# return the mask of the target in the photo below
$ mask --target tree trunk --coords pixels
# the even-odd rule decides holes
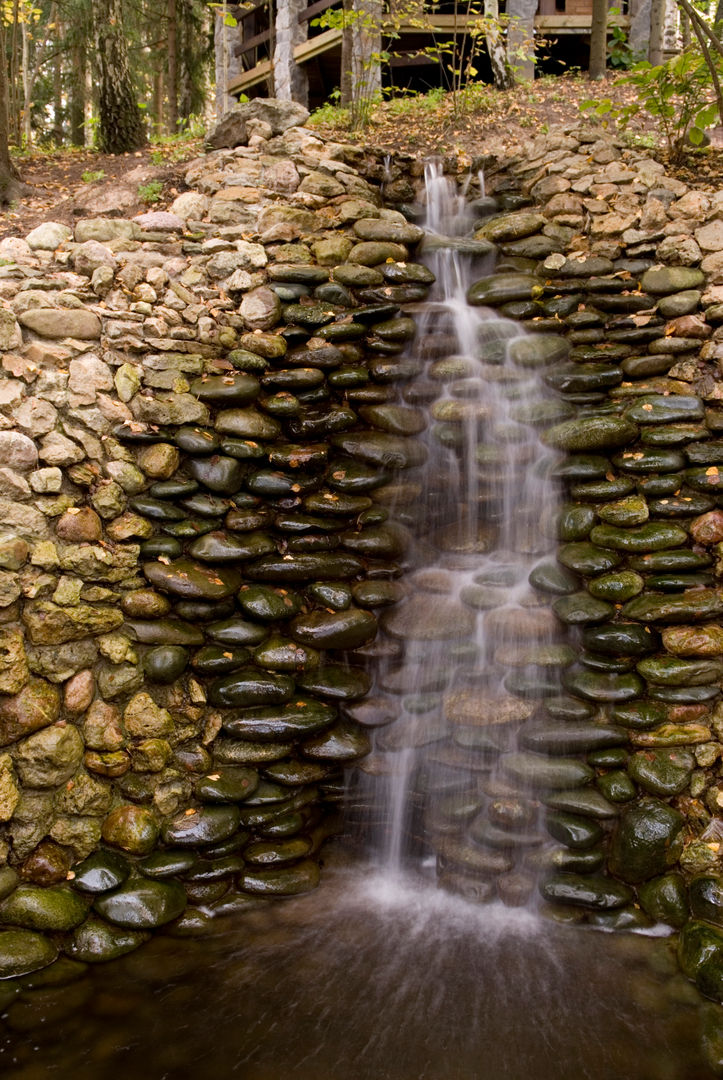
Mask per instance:
[[[592,15],[589,68],[589,79],[594,80],[600,80],[604,78],[606,69],[607,37],[608,0],[593,0],[592,7]]]
[[[484,14],[487,20],[487,29],[485,35],[488,54],[492,71],[494,84],[497,89],[508,89],[512,84],[512,76],[507,63],[504,39],[499,22],[499,7],[498,0],[484,0]]]
[[[658,66],[662,64],[664,59],[663,48],[663,37],[666,5],[665,0],[651,0],[650,19],[650,33],[648,49],[648,60],[652,66]]]
[[[716,7],[714,24],[717,28],[723,21],[723,0],[718,0]]]
[[[54,58],[53,75],[53,110],[54,114],[53,133],[53,138],[56,144],[61,145],[65,139],[63,119],[63,60],[64,52],[59,50]],[[58,39],[63,40],[63,29],[58,22],[56,31]]]
[[[353,0],[354,17],[352,28],[352,121],[355,126],[362,126],[367,122],[372,103],[381,97],[381,68],[380,57],[382,41],[381,37],[382,5],[380,0]]]
[[[8,113],[7,109],[8,99],[8,86],[6,65],[4,61],[5,55],[5,28],[3,22],[0,18],[0,57],[4,60],[0,65],[0,205],[7,205],[26,189],[19,181],[17,172],[10,158],[9,145]]]
[[[71,91],[69,104],[70,138],[73,146],[85,146],[85,119],[86,97],[85,89],[86,77],[86,52],[84,44],[78,44],[73,47],[72,54],[72,61],[74,76],[71,85]]]
[[[31,98],[30,55],[29,37],[27,23],[24,19],[21,25],[22,49],[22,68],[23,102],[22,116],[23,130],[23,140],[25,147],[30,147],[32,143],[31,112]]]
[[[168,0],[167,11],[168,24],[167,43],[167,85],[168,105],[167,116],[168,130],[171,135],[177,134],[178,128],[178,63],[177,40],[177,15],[176,0]]]
[[[164,72],[162,67],[159,67],[155,73],[154,80],[153,94],[155,131],[157,137],[160,138],[164,135]]]
[[[105,153],[119,154],[135,150],[147,144],[142,117],[138,106],[129,68],[127,43],[123,29],[121,0],[94,0],[93,7],[94,31],[99,93],[99,146]]]
[[[340,90],[340,104],[346,108],[351,106],[353,93],[352,80],[352,49],[353,45],[352,32],[352,0],[343,0],[344,20],[342,30],[341,55]]]
[[[20,115],[20,108],[18,92],[19,86],[18,43],[19,13],[19,0],[13,0],[12,29],[10,48],[10,76],[9,95],[6,104],[6,114],[9,110],[9,123],[15,145],[20,146],[21,140]]]
[[[539,0],[508,0],[507,13],[510,18],[507,34],[507,53],[508,63],[516,82],[534,81],[535,73],[534,17]]]

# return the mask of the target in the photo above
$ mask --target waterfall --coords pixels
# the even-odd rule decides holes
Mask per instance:
[[[430,300],[417,311],[418,333],[410,348],[425,370],[413,392],[415,404],[425,399],[429,456],[416,481],[421,497],[403,501],[396,512],[415,537],[406,600],[386,619],[385,630],[398,655],[378,673],[376,693],[394,701],[388,711],[397,721],[376,731],[375,752],[364,768],[372,774],[383,804],[374,811],[376,857],[387,870],[397,871],[411,862],[436,867],[440,881],[452,890],[479,899],[501,897],[517,905],[532,893],[535,853],[545,841],[538,805],[525,781],[525,756],[518,753],[520,728],[534,713],[541,698],[559,694],[558,666],[566,657],[552,612],[530,585],[530,575],[554,556],[557,492],[553,474],[555,455],[540,442],[534,422],[546,392],[531,362],[535,336],[522,336],[517,324],[488,309],[470,306],[465,297],[471,282],[490,272],[490,258],[478,254],[469,239],[474,215],[465,193],[433,163],[426,167],[425,188],[426,262],[437,278]]]

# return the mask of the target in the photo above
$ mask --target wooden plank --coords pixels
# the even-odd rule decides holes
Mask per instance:
[[[317,0],[317,2],[310,4],[305,11],[300,14],[298,18],[299,23],[307,22],[316,16],[322,13],[339,2],[339,0]]]
[[[269,30],[258,34],[240,43],[241,45],[237,52],[237,55],[242,56],[260,45],[264,44],[270,40],[271,34]]]
[[[341,43],[342,30],[332,29],[315,36],[295,47],[294,56],[298,63],[306,63]],[[264,61],[230,82],[228,88],[230,94],[241,92],[267,79],[271,71],[271,65],[269,61]]]

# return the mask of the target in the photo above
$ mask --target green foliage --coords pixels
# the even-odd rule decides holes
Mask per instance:
[[[609,66],[616,69],[630,69],[635,62],[636,57],[629,45],[627,31],[619,22],[621,12],[618,7],[611,7],[608,13],[608,31],[607,54]]]
[[[632,119],[642,111],[655,119],[664,138],[672,160],[680,160],[687,142],[699,146],[704,140],[704,128],[714,122],[717,115],[717,105],[710,102],[711,76],[700,51],[692,46],[661,65],[652,66],[648,61],[636,64],[627,75],[619,79],[619,84],[632,86],[636,93],[636,101],[624,106],[615,106],[610,99],[590,99],[581,103],[580,108],[588,111],[604,122],[612,121],[625,129]]]
[[[101,169],[96,171],[84,171],[81,175],[81,180],[85,183],[89,184],[97,182],[105,178],[105,171]]]
[[[157,180],[153,180],[143,184],[139,184],[138,189],[138,196],[141,201],[147,204],[152,204],[157,203],[160,199],[163,187],[162,181]]]
[[[349,108],[340,105],[340,92],[337,87],[329,96],[328,102],[314,111],[307,122],[310,126],[320,126],[327,125],[336,128],[347,129],[351,127],[351,117]]]

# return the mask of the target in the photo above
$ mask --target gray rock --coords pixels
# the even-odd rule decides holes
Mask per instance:
[[[72,725],[60,722],[35,733],[18,745],[15,755],[15,766],[22,783],[29,787],[42,789],[60,786],[71,778],[81,764],[84,748],[83,741],[78,730]]]
[[[166,211],[150,211],[137,216],[132,220],[145,232],[182,232],[185,228],[185,223],[184,219],[174,213]]]
[[[6,351],[22,346],[22,332],[12,312],[4,308],[0,308],[0,350]]]
[[[88,240],[76,248],[72,257],[73,264],[77,273],[91,277],[96,269],[105,266],[114,270],[118,268],[118,263],[110,249],[96,240]]]
[[[46,308],[27,311],[21,314],[19,318],[20,323],[41,337],[54,338],[72,337],[82,340],[92,340],[100,337],[101,329],[101,319],[92,312],[85,309],[58,309]]]
[[[72,230],[66,225],[55,222],[45,222],[27,234],[26,241],[32,250],[46,250],[53,251],[62,246],[66,241],[72,237]]]
[[[206,138],[207,145],[213,149],[245,145],[248,139],[247,122],[254,119],[263,121],[269,124],[273,135],[280,135],[290,128],[303,125],[309,117],[309,111],[299,103],[291,101],[282,101],[274,98],[264,99],[258,98],[239,105],[224,115],[217,125],[210,131]]]
[[[140,228],[132,221],[125,219],[117,219],[102,217],[88,218],[78,221],[75,227],[75,238],[78,243],[83,243],[90,240],[94,240],[102,243],[122,239],[135,239],[140,233]]]
[[[38,459],[38,452],[34,442],[29,437],[18,432],[8,431],[1,431],[0,436],[0,465],[22,471],[26,471],[36,467]]]

